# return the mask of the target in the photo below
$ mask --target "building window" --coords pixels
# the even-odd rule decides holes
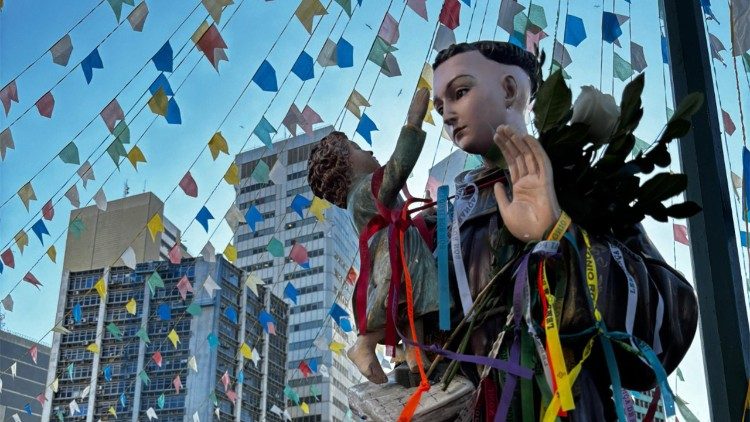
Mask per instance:
[[[324,237],[324,232],[315,232],[313,233],[286,240],[285,242],[285,246],[291,246],[295,243],[302,243],[320,239]]]
[[[304,170],[293,173],[287,175],[287,181],[289,181],[308,176],[308,171],[309,170],[305,169]]]
[[[257,166],[258,160],[254,160],[240,165],[240,177],[245,178],[250,177],[256,166]],[[263,157],[262,160],[267,164],[269,168],[273,168],[274,164],[275,164],[277,159],[277,155],[273,155],[268,157]]]
[[[284,280],[286,281],[300,278],[311,275],[318,274],[323,272],[323,266],[314,267],[309,269],[302,270],[290,273],[284,274]]]
[[[301,227],[309,224],[313,224],[317,221],[316,217],[312,216],[310,217],[304,218],[300,220],[289,222],[285,224],[285,229],[289,229],[297,227]]]
[[[287,191],[287,198],[290,197],[294,196],[298,194],[304,195],[306,193],[311,192],[311,190],[310,186],[306,184],[300,187],[291,189]]]
[[[313,303],[297,306],[291,308],[290,313],[291,314],[295,314],[310,311],[319,309],[323,308],[323,302],[316,302],[314,303]]]
[[[296,163],[308,160],[311,151],[313,147],[318,145],[314,143],[305,145],[295,148],[289,150],[287,154],[287,166],[290,166]]]
[[[272,194],[264,197],[258,198],[257,198],[248,202],[242,203],[240,204],[239,208],[242,210],[246,209],[251,205],[259,205],[275,201],[276,199],[276,194]]]
[[[249,266],[243,267],[244,270],[252,272],[252,271],[256,271],[265,268],[269,268],[273,266],[273,261],[264,261],[266,262],[257,263]]]
[[[275,231],[275,227],[270,227],[263,229],[259,230],[247,234],[239,235],[237,238],[237,242],[241,242],[249,240],[255,238],[267,235],[272,235]]]

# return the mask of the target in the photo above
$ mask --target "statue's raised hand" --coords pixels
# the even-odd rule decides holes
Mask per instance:
[[[552,167],[548,156],[534,136],[517,134],[508,126],[503,125],[498,127],[494,136],[494,141],[504,156],[510,172],[512,191],[510,200],[502,182],[495,184],[494,191],[502,219],[506,227],[517,239],[527,242],[541,240],[543,235],[557,220],[561,213],[554,188]]]
[[[429,101],[429,90],[425,88],[420,88],[415,94],[412,100],[407,116],[407,124],[418,128],[422,128],[422,123],[426,115]]]

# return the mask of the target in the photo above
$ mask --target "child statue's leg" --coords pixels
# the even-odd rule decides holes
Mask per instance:
[[[416,347],[406,346],[406,360],[411,372],[415,373],[419,372],[416,356],[416,353],[420,353],[423,366],[425,369],[429,367],[430,363],[424,351]],[[417,342],[423,343],[424,336],[423,323],[421,317],[414,320]],[[403,334],[411,333],[410,329],[402,330]]]
[[[377,384],[382,384],[388,381],[387,377],[378,360],[375,351],[377,344],[384,339],[384,330],[380,330],[358,335],[356,342],[347,352],[348,357],[357,367],[362,375],[363,375],[370,381]]]

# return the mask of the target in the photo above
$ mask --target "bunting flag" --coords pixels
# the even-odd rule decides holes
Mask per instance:
[[[284,183],[286,180],[286,167],[282,164],[280,159],[277,159],[273,167],[269,173],[269,178],[274,184],[278,185]]]
[[[378,36],[377,36],[372,46],[367,58],[369,60],[381,67],[381,69],[387,69],[386,62],[385,64],[387,54],[397,51],[397,48],[389,44],[384,40]]]
[[[604,11],[602,17],[602,40],[620,46],[619,42],[619,38],[622,34],[621,25],[627,21],[628,17]]]
[[[213,348],[217,348],[219,345],[219,340],[217,336],[212,332],[213,333],[209,333],[207,337],[207,341],[209,345],[209,347]],[[234,317],[236,320],[236,310],[234,313]],[[226,316],[227,312],[225,312]]]
[[[241,356],[245,359],[250,359],[252,356],[252,351],[249,346],[245,343],[242,343],[242,344],[240,348],[240,352]]]
[[[296,105],[292,103],[286,115],[282,121],[282,123],[292,135],[292,136],[296,136],[296,126],[301,124],[304,122],[304,118],[302,114]]]
[[[250,358],[252,361],[255,367],[257,368],[258,362],[259,362],[261,357],[257,350],[254,347],[252,350],[252,357]]]
[[[202,0],[203,5],[217,24],[220,23],[221,17],[224,7],[234,4],[234,0]]]
[[[352,15],[352,0],[335,0],[343,9],[347,14],[350,18]],[[279,411],[278,417],[279,416],[281,416]],[[359,0],[360,2],[361,4],[361,0]]]
[[[193,288],[187,276],[188,275],[183,275],[183,276],[177,284],[177,288],[182,298],[182,300],[186,300],[187,292],[189,292],[194,293]]]
[[[164,90],[161,86],[157,91],[148,101],[148,105],[150,110],[155,114],[162,116],[167,116],[167,109],[169,100]]]
[[[54,97],[51,92],[48,92],[38,99],[35,104],[40,115],[47,118],[51,118],[53,112],[55,101]]]
[[[381,73],[388,77],[395,77],[401,75],[400,68],[397,61],[396,57],[391,53],[387,53],[384,60],[384,64],[381,68]]]
[[[37,364],[38,350],[38,349],[37,345],[33,345],[28,351],[28,352],[31,357],[34,364]]]
[[[332,206],[330,204],[327,200],[314,196],[311,204],[309,212],[313,214],[320,223],[325,221],[324,211]]]
[[[292,68],[292,72],[303,81],[306,81],[314,78],[314,62],[311,56],[306,52],[302,51]]]
[[[129,246],[127,250],[122,254],[120,258],[125,266],[130,268],[134,270],[136,265],[136,260],[135,253],[132,247],[133,246]]]
[[[146,415],[147,415],[149,421],[151,421],[153,419],[158,419],[158,417],[153,407],[149,407],[146,411]],[[144,382],[147,386],[149,384],[144,381]],[[145,375],[145,372],[141,372],[144,373]]]
[[[323,121],[319,114],[308,105],[306,105],[301,114],[302,114],[303,120],[300,124],[300,126],[308,135],[312,135],[313,129],[313,124],[323,123]]]
[[[206,57],[218,72],[219,61],[223,60],[227,61],[228,59],[224,50],[224,49],[228,48],[215,25],[215,24],[208,25],[208,23],[204,21],[195,32],[191,38],[201,52],[203,52]]]
[[[295,14],[310,35],[312,32],[313,20],[315,16],[323,16],[329,13],[321,3],[320,0],[302,0],[295,12]]]
[[[117,340],[122,340],[122,333],[121,331],[114,323],[110,322],[107,326],[106,328],[109,333]]]
[[[18,103],[19,101],[16,82],[15,79],[8,84],[0,90],[0,100],[3,104],[6,116],[8,115],[12,104],[12,102]]]
[[[201,306],[196,303],[191,303],[186,309],[186,313],[187,313],[193,316],[198,316],[202,314],[202,310]]]
[[[647,66],[647,63],[645,58],[644,51],[642,46],[636,43],[631,41],[631,47],[630,52],[632,68],[637,72],[643,72]]]
[[[381,38],[387,43],[391,45],[396,44],[398,40],[400,35],[399,31],[398,22],[390,13],[386,13],[379,30],[378,35]]]
[[[329,349],[338,355],[341,355],[343,350],[345,349],[346,345],[342,343],[334,341],[332,341],[329,345]]]
[[[529,7],[528,15],[528,19],[530,23],[540,29],[545,29],[547,26],[547,22],[545,12],[543,6],[536,4],[531,3]]]
[[[125,149],[124,145],[122,143],[119,139],[115,139],[110,145],[107,149],[107,152],[115,165],[119,170],[120,157],[129,157],[128,153]],[[137,150],[140,152],[140,149]]]
[[[372,141],[371,132],[374,131],[379,130],[373,121],[364,112],[356,128],[356,133],[360,134],[368,143],[370,145],[372,145]]]
[[[171,308],[169,304],[170,303],[160,303],[157,309],[157,314],[162,321],[168,321],[172,319],[171,316]]]
[[[104,301],[105,298],[107,293],[107,286],[105,281],[104,278],[99,278],[99,280],[95,283],[94,287],[98,293],[101,301]]]
[[[172,329],[168,335],[168,339],[173,343],[174,348],[177,348],[177,344],[180,343],[180,338],[177,332],[173,329]]]
[[[275,320],[269,313],[264,310],[261,310],[259,316],[259,321],[263,328],[265,332],[270,334],[275,335]]]
[[[20,188],[17,193],[28,212],[29,210],[29,204],[31,200],[37,200],[33,187],[30,181],[29,181]]]
[[[263,116],[258,124],[253,131],[253,134],[257,136],[263,143],[265,145],[270,148],[272,145],[272,140],[271,133],[277,133],[275,127]]]
[[[284,256],[284,247],[281,241],[279,241],[276,237],[272,237],[267,245],[266,249],[270,254],[271,256],[279,258]]]
[[[304,269],[309,269],[310,267],[309,262],[308,253],[305,247],[300,243],[295,243],[292,247],[290,252],[289,257]]]
[[[119,23],[121,14],[122,8],[123,3],[130,5],[134,5],[134,0],[108,0],[109,3],[116,17],[117,22]]]
[[[77,217],[71,221],[68,228],[73,237],[77,239],[80,239],[82,235],[86,228],[84,223],[81,217]]]
[[[71,401],[68,406],[69,408],[70,416],[73,416],[78,414],[79,412],[80,414],[80,409],[75,399]]]
[[[407,0],[407,6],[413,10],[417,15],[421,17],[426,21],[428,21],[428,18],[426,4],[426,0]]]
[[[360,107],[369,107],[370,103],[355,89],[354,89],[347,100],[345,107],[348,110],[358,118],[361,118],[361,114]]]
[[[225,372],[220,379],[224,387],[225,393],[229,388],[230,380],[229,376],[228,371],[225,371]]]
[[[224,256],[232,263],[236,262],[237,256],[237,251],[235,247],[235,246],[230,243],[225,247],[225,249],[223,252]]]
[[[167,112],[165,118],[168,124],[181,124],[181,113],[178,105],[174,97],[169,99],[167,108]]]
[[[266,183],[270,180],[269,175],[270,170],[267,163],[261,159],[257,163],[251,174],[251,178],[255,180],[259,183]]]
[[[215,262],[215,249],[213,245],[212,245],[210,241],[209,240],[201,251],[201,255],[204,261],[209,262]]]
[[[71,331],[66,328],[61,324],[63,323],[59,323],[54,327],[53,327],[52,331],[61,334],[66,335],[71,333]]]
[[[106,366],[103,370],[104,379],[108,382],[111,381],[112,374],[111,373],[111,368],[110,366]]]
[[[53,63],[63,66],[67,66],[70,57],[73,49],[72,41],[70,35],[66,34],[52,46],[49,50],[52,56]]]
[[[232,204],[225,215],[225,220],[229,226],[233,233],[237,230],[240,224],[246,222],[244,217],[235,203]]]
[[[76,303],[73,307],[72,311],[72,315],[76,323],[80,323],[82,319],[82,308],[80,304],[81,303]]]
[[[501,0],[501,3],[497,22],[497,26],[504,30],[511,35],[514,31],[514,18],[525,10],[525,6],[521,5],[515,0]]]
[[[458,0],[445,0],[442,7],[439,17],[439,22],[449,29],[453,30],[460,25],[460,10],[461,6]]]
[[[0,132],[0,159],[4,160],[6,155],[7,149],[14,149],[15,147],[10,127],[9,127]]]
[[[673,224],[674,240],[685,245],[689,245],[689,241],[687,229],[686,225],[677,224]]]
[[[137,32],[142,32],[143,27],[149,11],[146,1],[142,1],[140,4],[133,9],[127,18],[130,24],[132,29]]]
[[[151,218],[147,224],[148,229],[153,241],[156,241],[156,237],[158,233],[164,233],[164,225],[161,217],[159,213],[155,213]]]
[[[586,39],[586,33],[584,24],[581,18],[573,15],[567,14],[566,17],[564,34],[563,43],[578,47],[582,41]]]
[[[173,96],[174,93],[169,82],[164,73],[160,73],[154,81],[150,86],[149,91],[152,95],[156,95],[159,91],[161,89],[166,96]]]
[[[284,394],[288,399],[296,404],[299,404],[299,395],[288,385],[286,385],[284,389]]]
[[[277,92],[278,88],[276,74],[275,70],[271,64],[266,60],[264,60],[259,67],[252,79],[263,91],[273,92]]]
[[[634,73],[631,64],[629,63],[615,52],[613,60],[613,71],[615,76],[623,82],[629,79]]]
[[[303,360],[299,363],[298,367],[304,378],[308,377],[313,373],[307,363]]]
[[[296,306],[297,303],[297,294],[298,294],[297,290],[291,282],[288,282],[284,290],[284,298],[291,300]]]
[[[214,161],[218,156],[219,152],[222,152],[228,155],[229,151],[227,141],[223,136],[221,132],[216,132],[212,137],[208,143],[208,146]]]
[[[238,323],[238,316],[237,312],[235,308],[231,306],[228,306],[225,310],[224,315],[232,322],[236,324]]]
[[[29,243],[29,239],[27,233],[22,229],[14,236],[14,240],[21,253],[22,255],[24,250],[24,249]]]
[[[107,210],[107,200],[104,192],[102,188],[100,188],[94,196],[93,198],[98,209],[103,212]]]
[[[172,383],[175,389],[176,394],[178,394],[179,396],[180,391],[183,387],[183,385],[179,373],[174,379]]]
[[[143,153],[140,148],[136,145],[127,153],[127,157],[133,167],[137,170],[137,163],[141,162],[146,163],[147,161]]]
[[[730,136],[735,132],[736,128],[736,127],[730,115],[726,111],[722,109],[722,119],[725,133]]]
[[[336,52],[337,48],[337,44],[332,41],[331,39],[327,39],[318,56],[316,61],[320,66],[325,67],[335,66],[337,63],[337,57]]]
[[[336,62],[339,68],[348,68],[353,66],[353,46],[346,40],[342,36],[336,45]]]
[[[198,188],[196,183],[189,170],[183,177],[179,183],[180,187],[186,195],[195,198],[198,194]]]
[[[84,188],[86,188],[88,180],[95,180],[93,169],[90,163],[86,160],[77,171],[78,176],[80,177]],[[51,203],[50,206],[51,208]]]
[[[43,234],[49,235],[49,233],[45,224],[44,223],[43,219],[39,219],[31,228],[42,244],[44,244],[42,236],[45,235]]]
[[[108,413],[114,417],[116,420],[117,418],[117,414],[115,409],[114,406],[110,406],[108,410]]]
[[[664,64],[669,64],[669,54],[668,43],[666,38],[662,33],[661,38],[661,42],[662,60]]]
[[[726,47],[723,44],[720,39],[713,34],[709,32],[709,46],[711,50],[711,54],[713,59],[715,59],[719,61],[726,66],[726,63],[721,55],[721,51],[726,51]]]
[[[300,194],[297,194],[292,201],[290,207],[293,210],[298,214],[300,218],[304,218],[303,210],[310,207],[312,202],[308,199]]]
[[[746,0],[737,0],[730,3],[730,9],[732,36],[732,55],[736,57],[742,55],[750,50],[750,1]]]
[[[13,311],[14,302],[12,297],[9,293],[1,302],[3,306],[3,307],[6,311],[11,312]]]
[[[205,281],[203,286],[207,293],[208,293],[209,297],[213,299],[216,290],[221,290],[221,289],[213,279],[210,275],[208,275]]]
[[[258,286],[263,284],[262,280],[254,273],[248,273],[245,279],[245,285],[254,293],[256,297],[260,297],[259,296]]]
[[[158,272],[154,271],[149,277],[147,281],[147,284],[150,290],[152,297],[155,293],[155,288],[164,288],[165,286],[163,280]]]
[[[444,49],[451,45],[456,43],[455,33],[449,28],[439,23],[438,28],[432,48],[437,52],[439,52]]]
[[[341,325],[342,318],[348,318],[349,316],[348,312],[337,303],[335,301],[329,311],[331,318],[337,325]]]
[[[74,208],[78,208],[80,205],[79,194],[77,188],[78,187],[74,184],[66,191],[65,195],[66,197]]]
[[[98,354],[100,353],[100,349],[98,345],[95,343],[90,343],[86,348],[86,350],[94,354]]]
[[[240,181],[239,174],[239,168],[236,163],[232,162],[223,177],[224,180],[230,185],[234,186],[238,185]]]
[[[206,207],[207,206],[203,206],[196,216],[196,218],[195,218],[199,223],[204,228],[207,233],[208,231],[208,221],[214,218],[212,214],[210,212]]]
[[[69,379],[72,380],[75,368],[75,364],[74,363],[70,363],[66,368]]]
[[[102,60],[100,56],[97,48],[95,48],[80,64],[86,80],[87,84],[90,84],[93,76],[93,69],[102,69],[104,68]]]
[[[264,219],[262,215],[256,207],[255,205],[251,205],[245,215],[245,219],[249,229],[253,232],[256,232],[256,223],[263,223]]]
[[[193,370],[193,371],[197,373],[198,372],[198,368],[196,358],[193,354],[188,360],[188,362],[187,364],[188,368]]]
[[[354,285],[354,283],[357,279],[358,275],[357,271],[352,267],[351,266],[347,274],[347,281],[350,285]]]

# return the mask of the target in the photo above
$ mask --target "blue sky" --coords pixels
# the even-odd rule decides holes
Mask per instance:
[[[238,0],[226,9],[218,27],[227,45],[228,62],[220,62],[218,73],[194,47],[189,38],[208,14],[199,1],[147,2],[150,11],[142,33],[132,31],[126,19],[133,7],[124,4],[119,28],[107,1],[89,0],[66,2],[8,0],[0,15],[0,87],[5,86],[87,14],[91,12],[71,33],[74,49],[67,67],[54,65],[48,52],[17,79],[20,103],[14,104],[9,115],[0,114],[0,130],[11,124],[16,147],[0,165],[0,205],[0,230],[0,247],[3,251],[22,226],[29,231],[30,243],[22,256],[13,245],[17,268],[6,268],[0,278],[0,297],[4,297],[29,270],[44,284],[40,292],[25,283],[12,290],[16,310],[6,314],[6,328],[39,339],[53,324],[70,203],[64,198],[55,206],[55,218],[46,224],[52,237],[45,236],[43,247],[29,229],[45,201],[52,197],[54,203],[77,180],[76,167],[53,157],[72,140],[78,147],[82,162],[93,153],[92,161],[104,153],[93,166],[96,178],[86,189],[78,182],[83,207],[102,186],[108,199],[121,198],[126,182],[132,194],[150,190],[166,201],[165,215],[184,231],[183,241],[195,255],[210,237],[199,225],[190,223],[204,202],[216,217],[223,215],[234,199],[234,190],[221,180],[235,153],[263,145],[249,134],[263,115],[280,130],[274,140],[282,140],[286,132],[280,122],[293,101],[300,109],[309,104],[326,121],[352,136],[358,119],[343,108],[347,98],[354,87],[373,104],[366,112],[381,130],[373,133],[373,149],[382,163],[389,156],[425,59],[432,60],[431,42],[442,0],[427,1],[429,22],[422,19],[400,1],[365,0],[361,8],[356,8],[351,19],[331,0],[326,17],[315,18],[312,38],[293,15],[299,1]],[[558,13],[556,0],[533,1],[545,8],[547,24],[541,46],[551,57],[555,23],[559,22],[557,37],[561,42],[566,12],[583,18],[588,36],[578,47],[566,46],[573,61],[567,69],[575,96],[582,85],[596,85],[618,98],[625,84],[611,76],[613,50],[628,60],[630,40],[643,45],[647,63],[643,121],[635,134],[651,143],[666,122],[665,107],[672,107],[668,68],[661,65],[660,25],[656,3],[637,0],[571,2]],[[174,73],[167,74],[182,114],[182,125],[170,125],[149,111],[143,93],[159,74],[149,60],[168,38],[176,55]],[[128,149],[136,142],[149,161],[135,169],[126,161],[118,171],[104,151],[113,139],[97,114],[115,95],[126,113],[132,139]],[[474,0],[471,8],[462,3],[461,25],[455,30],[457,41],[493,38],[507,40],[509,34],[496,26],[500,0]],[[346,68],[315,66],[315,79],[303,83],[289,70],[303,48],[315,59],[327,38],[338,41],[342,36],[354,46],[354,67]],[[396,55],[403,75],[396,77],[378,76],[378,67],[365,59],[386,10],[401,23]],[[714,62],[722,106],[733,118],[738,130],[726,139],[726,160],[736,174],[740,174],[741,135],[738,100],[729,52],[722,53],[730,67]],[[678,393],[688,400],[697,416],[706,419],[703,373],[698,337],[682,366],[687,380],[677,386]],[[691,279],[690,248],[672,242],[672,225],[649,223],[646,227],[667,260]],[[451,152],[450,142],[439,138],[439,128],[427,125],[428,143],[409,184],[412,192],[422,192],[430,164]],[[623,26],[622,48],[601,42],[601,11],[632,16]],[[276,69],[280,93],[265,92],[249,81],[264,58]],[[708,29],[730,47],[727,4],[715,4],[713,9],[721,25],[709,21]],[[105,69],[95,69],[91,84],[87,85],[78,63],[98,45]],[[229,144],[230,153],[213,161],[204,147],[215,131],[221,130]],[[56,106],[51,120],[38,115],[33,102],[52,88]],[[189,167],[200,189],[195,200],[174,189]],[[37,198],[28,213],[15,193],[31,177]],[[222,223],[210,240],[220,251],[232,237],[226,223]],[[747,77],[738,63],[743,105],[749,104]],[[57,249],[58,263],[54,265],[43,255],[53,241]],[[369,147],[358,134],[354,139],[364,147]]]

